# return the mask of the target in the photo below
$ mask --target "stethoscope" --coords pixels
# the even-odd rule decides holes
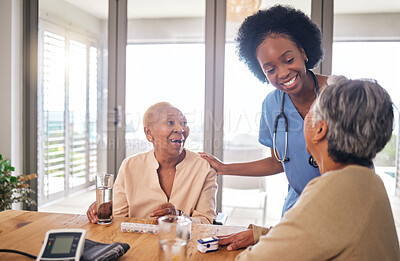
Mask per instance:
[[[287,145],[288,135],[288,121],[286,116],[284,113],[284,104],[285,92],[283,92],[282,95],[280,108],[280,112],[276,117],[274,122],[273,143],[273,148],[274,154],[279,163],[283,164],[283,163],[291,161],[289,160],[291,159],[287,157],[287,149],[288,143]],[[285,146],[284,155],[283,159],[280,158],[276,149],[276,136],[278,124],[280,118],[282,118],[284,122],[285,130]],[[318,82],[316,77],[314,73],[311,71],[309,71],[311,74],[314,80],[316,96],[318,96],[319,92]],[[309,163],[312,167],[317,168],[319,168],[318,167],[317,163],[313,157],[314,156],[310,156],[309,159]]]

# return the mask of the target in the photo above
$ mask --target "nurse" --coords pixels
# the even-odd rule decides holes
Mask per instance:
[[[314,74],[311,70],[315,68],[323,58],[322,38],[320,29],[309,17],[302,12],[287,6],[277,5],[266,10],[261,10],[246,19],[241,26],[236,39],[239,58],[246,64],[249,69],[260,81],[272,84],[276,89],[267,96],[262,105],[262,114],[260,123],[259,138],[260,143],[270,148],[272,156],[261,160],[246,163],[224,164],[214,157],[206,153],[200,153],[217,171],[219,175],[264,176],[285,172],[289,183],[287,196],[284,203],[282,215],[293,206],[306,185],[312,179],[320,175],[317,164],[306,150],[305,142],[303,133],[304,119],[319,92],[326,84],[328,76]]]

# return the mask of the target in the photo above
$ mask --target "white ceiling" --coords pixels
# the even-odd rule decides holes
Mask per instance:
[[[200,17],[204,16],[205,10],[205,0],[128,0],[128,16],[131,18],[148,18],[185,17]],[[334,0],[335,14],[354,13],[400,13],[400,0]],[[108,15],[108,0],[64,0],[71,4],[82,9],[96,17],[102,19],[107,19]],[[310,0],[282,0],[278,1],[270,0],[262,0],[262,6],[269,6],[275,3],[289,4],[295,6],[301,7],[310,3]]]

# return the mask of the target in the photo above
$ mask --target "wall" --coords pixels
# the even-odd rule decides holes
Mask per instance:
[[[0,140],[0,152],[4,158],[11,159],[13,165],[16,169],[15,173],[20,175],[21,165],[21,146],[22,112],[21,108],[22,92],[22,65],[21,61],[22,57],[22,0],[0,0],[0,32],[2,36],[0,39],[0,88],[1,92],[0,99],[0,113],[1,117]]]
[[[334,41],[353,40],[363,40],[367,39],[372,40],[400,40],[400,13],[385,13],[383,14],[357,14],[353,15],[349,14],[337,14],[334,18]]]
[[[400,40],[400,13],[384,13],[380,14],[335,14],[334,21],[334,41],[353,40]],[[179,39],[181,41],[187,39],[191,41],[195,40],[204,41],[203,35],[193,35],[193,32],[198,32],[203,27],[204,19],[200,18],[189,19],[187,18],[179,18],[175,19],[131,19],[128,23],[128,42],[133,43],[137,41],[151,42],[162,41],[167,42]],[[232,41],[236,36],[236,32],[240,24],[228,21],[226,33],[228,41]]]
[[[11,45],[12,47],[11,39],[12,11],[12,5],[11,0],[6,0],[4,1],[0,1],[0,31],[2,36],[0,39],[0,55],[3,59],[0,59],[0,68],[2,68],[0,71],[0,86],[1,90],[0,101],[0,107],[2,126],[0,129],[0,153],[2,153],[5,158],[9,158],[11,155],[11,63]]]
[[[94,35],[96,39],[103,37],[104,33],[102,22],[102,20],[98,19],[84,10],[78,8],[64,1],[60,0],[55,1],[53,0],[39,0],[39,15],[40,19],[44,19],[49,20],[54,23],[58,25],[72,29],[76,32],[81,33],[85,35]]]
[[[154,42],[204,42],[204,35],[205,33],[204,28],[205,18],[166,18],[164,19],[130,19],[128,22],[128,43],[143,42],[149,43]]]

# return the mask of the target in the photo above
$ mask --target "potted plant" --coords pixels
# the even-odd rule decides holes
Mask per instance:
[[[15,170],[15,168],[11,166],[10,160],[4,160],[2,155],[0,153],[0,211],[11,209],[13,203],[23,202],[29,205],[35,205],[36,203],[28,195],[35,192],[28,186],[30,185],[25,182],[35,178],[38,176],[35,174],[23,175],[17,176],[13,176],[11,172]]]

